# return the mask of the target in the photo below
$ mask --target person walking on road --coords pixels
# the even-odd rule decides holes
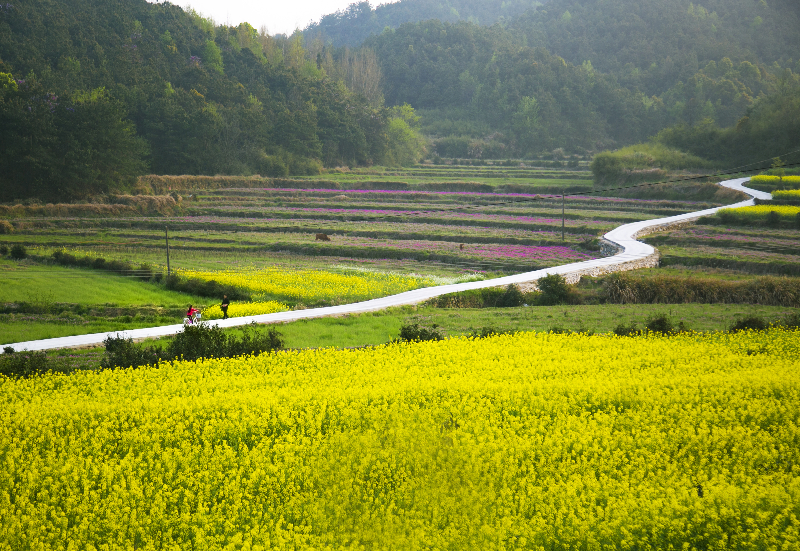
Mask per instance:
[[[228,319],[228,315],[227,313],[229,305],[229,300],[227,296],[228,295],[223,295],[223,299],[220,307],[223,314],[223,318],[221,319]]]

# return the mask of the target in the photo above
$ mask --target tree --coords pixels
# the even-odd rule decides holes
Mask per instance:
[[[204,47],[202,56],[205,66],[221,74],[224,72],[224,66],[221,51],[214,40],[208,39]]]
[[[517,151],[521,154],[525,154],[532,153],[537,144],[537,139],[540,131],[539,124],[539,105],[534,97],[527,96],[523,96],[519,103],[519,106],[512,116],[512,133]]]
[[[390,110],[390,116],[387,130],[388,138],[388,164],[403,166],[409,166],[419,161],[426,151],[425,140],[416,128],[419,124],[419,117],[411,106],[407,104],[395,107]]]

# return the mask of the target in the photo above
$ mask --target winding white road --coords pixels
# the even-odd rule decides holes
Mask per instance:
[[[559,266],[488,280],[424,288],[386,297],[345,305],[234,318],[208,322],[223,328],[245,325],[251,323],[273,323],[328,316],[367,312],[403,305],[415,304],[437,296],[464,290],[531,283],[546,275],[557,274],[576,277],[582,274],[600,274],[625,269],[625,264],[632,265],[655,257],[657,251],[651,246],[636,240],[636,236],[658,228],[682,223],[715,213],[722,208],[735,208],[754,204],[754,199],[771,199],[771,194],[744,187],[749,178],[720,182],[721,186],[741,191],[751,196],[750,200],[726,206],[669,217],[626,224],[607,233],[604,237],[621,248],[621,252],[613,256]],[[32,351],[100,345],[110,335],[117,335],[136,340],[169,336],[180,332],[183,328],[182,324],[114,332],[100,333],[6,344],[18,351],[27,350]]]

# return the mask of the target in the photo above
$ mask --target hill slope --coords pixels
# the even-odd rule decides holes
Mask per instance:
[[[707,2],[708,8],[681,0],[597,0],[554,0],[504,25],[485,27],[466,22],[450,24],[431,21],[405,24],[369,38],[363,45],[376,50],[384,76],[384,93],[389,104],[408,103],[422,111],[426,131],[437,138],[437,150],[443,155],[467,156],[469,150],[491,151],[493,156],[510,154],[525,155],[556,147],[596,149],[640,141],[666,127],[680,123],[693,126],[707,119],[723,127],[735,125],[760,96],[774,94],[786,82],[793,82],[800,71],[800,17],[797,4],[783,1],[767,4],[742,0]],[[534,133],[526,140],[519,136],[520,121]],[[523,101],[536,112],[535,120],[524,114]]]
[[[0,163],[0,201],[32,194],[43,198],[78,196],[105,191],[147,169],[164,174],[260,173],[273,175],[318,172],[322,164],[382,162],[386,156],[388,115],[382,106],[352,92],[307,60],[301,41],[279,42],[244,23],[236,28],[216,27],[209,21],[168,3],[151,5],[143,0],[31,0],[0,5],[0,73],[4,74],[0,93],[0,144],[5,152]],[[124,162],[95,166],[102,159],[115,159],[126,151]]]

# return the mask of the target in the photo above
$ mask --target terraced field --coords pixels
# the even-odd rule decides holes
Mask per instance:
[[[392,294],[414,288],[530,271],[605,256],[598,237],[623,223],[669,216],[734,202],[738,197],[714,197],[717,186],[711,185],[713,201],[595,197],[585,171],[553,171],[508,167],[425,167],[399,171],[332,172],[317,178],[277,179],[218,177],[146,177],[140,183],[158,196],[108,197],[105,204],[5,207],[1,212],[13,230],[0,238],[0,246],[25,245],[32,258],[21,263],[1,261],[0,291],[5,301],[0,317],[6,322],[5,342],[79,334],[90,320],[97,332],[95,311],[109,330],[139,327],[167,316],[179,319],[187,304],[209,306],[220,300],[221,293],[189,289],[156,299],[105,296],[93,301],[92,277],[121,278],[107,271],[110,261],[125,261],[159,277],[142,284],[161,291],[160,276],[166,272],[166,228],[169,232],[171,271],[183,274],[203,272],[202,281],[237,281],[235,274],[279,274],[286,280],[305,278],[302,294],[296,287],[262,286],[244,293],[259,301],[273,301],[287,309],[340,304]],[[328,273],[355,279],[347,292],[324,292],[313,281],[326,279]],[[81,268],[52,266],[57,251],[82,259]],[[367,284],[371,274],[403,283],[375,287]],[[140,271],[122,275],[142,279]],[[42,266],[57,272],[37,274]],[[482,178],[464,180],[474,172]],[[516,183],[504,182],[512,174]],[[558,191],[568,194],[564,202]],[[260,311],[264,305],[248,307]]]
[[[382,264],[376,261],[410,261],[444,269],[510,273],[531,270],[600,256],[596,238],[621,223],[676,214],[715,205],[708,203],[576,196],[566,199],[562,241],[562,197],[551,195],[506,193],[385,190],[265,189],[230,189],[196,193],[184,201],[181,216],[95,218],[53,217],[17,221],[19,229],[6,240],[22,243],[46,255],[59,248],[117,258],[165,264],[164,227],[169,226],[171,241],[171,260],[174,267],[203,268],[239,266],[291,258],[291,262],[328,256],[357,263]],[[331,241],[315,241],[316,233],[326,233]]]
[[[662,255],[661,266],[688,266],[725,269],[747,274],[800,275],[800,229],[784,228],[772,228],[752,226],[725,226],[698,224],[693,226],[646,238],[645,241],[658,248]]]

